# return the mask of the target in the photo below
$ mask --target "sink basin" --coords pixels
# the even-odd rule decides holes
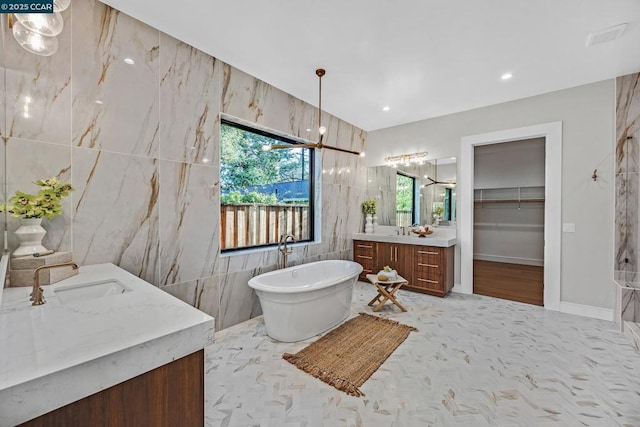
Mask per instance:
[[[114,279],[107,280],[73,285],[62,288],[54,289],[54,292],[62,304],[67,304],[86,301],[104,297],[123,294],[124,293],[131,292],[131,289]]]

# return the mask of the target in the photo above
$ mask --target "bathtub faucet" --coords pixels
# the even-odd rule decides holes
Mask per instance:
[[[291,234],[282,234],[278,245],[278,249],[282,256],[282,262],[280,268],[286,268],[288,263],[287,260],[288,255],[292,253],[292,249],[288,248],[287,243],[289,242],[296,243],[295,237]]]

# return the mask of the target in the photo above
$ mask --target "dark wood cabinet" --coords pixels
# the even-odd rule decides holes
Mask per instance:
[[[411,275],[412,268],[412,257],[410,245],[377,242],[377,261],[375,264],[378,268],[373,272],[376,273],[381,270],[386,266],[390,266],[391,268],[396,270],[399,275],[409,280],[407,277]]]
[[[126,381],[101,391],[24,423],[19,426],[39,427],[62,426],[103,426],[107,427],[150,426],[166,427],[181,426],[187,427],[204,426],[204,349],[196,352]]]
[[[366,274],[374,274],[381,270],[384,266],[388,265],[396,270],[398,274],[405,278],[409,283],[402,288],[410,290],[443,297],[453,288],[454,272],[454,247],[440,247],[404,244],[354,240],[354,260],[363,266],[363,271],[360,276],[360,280],[366,281]]]
[[[359,280],[366,281],[366,274],[373,274],[375,266],[374,261],[376,258],[376,242],[362,241],[354,241],[354,260],[363,266],[363,270],[359,276]],[[376,274],[379,270],[375,270]]]

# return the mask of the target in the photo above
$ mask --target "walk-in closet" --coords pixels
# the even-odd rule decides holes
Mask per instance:
[[[545,152],[545,138],[532,139],[479,146],[474,149],[474,245],[473,285],[474,293],[494,297],[538,305],[543,305],[544,285],[543,279],[544,265]]]

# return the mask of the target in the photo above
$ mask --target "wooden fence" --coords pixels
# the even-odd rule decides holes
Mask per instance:
[[[220,209],[221,249],[239,248],[271,244],[278,242],[282,234],[292,234],[296,240],[309,239],[309,207],[305,205],[275,205],[253,204],[221,204]]]
[[[410,210],[407,211],[399,210],[397,211],[396,212],[396,225],[399,226],[411,226],[412,224],[412,211]]]

